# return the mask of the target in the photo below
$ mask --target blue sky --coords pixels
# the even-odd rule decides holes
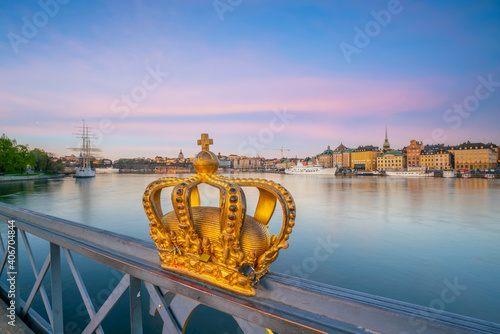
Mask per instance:
[[[496,1],[266,1],[232,0],[184,2],[180,1],[111,1],[44,0],[38,1],[3,1],[0,5],[0,132],[24,144],[45,149],[60,155],[71,153],[67,148],[77,146],[73,134],[84,118],[97,134],[96,143],[105,158],[175,156],[181,148],[189,156],[197,153],[196,139],[206,131],[214,140],[213,152],[272,157],[280,153],[266,148],[290,147],[289,156],[311,156],[341,142],[350,147],[370,144],[382,147],[386,125],[392,147],[401,148],[414,139],[430,143],[458,144],[467,140],[500,143],[500,42],[500,3]]]

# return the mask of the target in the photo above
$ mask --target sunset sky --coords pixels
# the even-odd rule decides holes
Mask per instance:
[[[74,135],[84,118],[97,135],[95,142],[106,158],[176,156],[181,148],[187,157],[199,151],[196,141],[202,133],[209,133],[215,144],[210,149],[216,153],[277,157],[280,151],[264,149],[284,147],[292,150],[284,155],[304,157],[321,153],[329,144],[333,148],[342,143],[350,147],[365,145],[383,146],[386,125],[392,148],[403,148],[413,139],[431,143],[459,144],[467,140],[500,143],[500,1],[432,1],[428,0],[374,1],[272,1],[251,0],[169,1],[113,1],[41,0],[41,1],[0,1],[0,132],[25,144],[62,155],[72,154],[68,148],[78,145]]]

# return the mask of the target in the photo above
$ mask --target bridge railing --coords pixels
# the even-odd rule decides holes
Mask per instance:
[[[143,318],[141,284],[145,286],[150,302],[150,313],[159,315],[163,321],[163,333],[181,333],[191,311],[201,304],[232,315],[244,333],[268,333],[267,329],[280,333],[424,333],[500,333],[500,325],[476,319],[327,285],[282,274],[270,273],[261,281],[255,297],[245,297],[160,269],[158,253],[153,243],[0,203],[0,221],[7,225],[0,240],[1,251],[0,274],[5,270],[8,277],[19,274],[19,258],[19,241],[23,241],[36,280],[26,300],[20,298],[19,279],[0,283],[0,291],[7,303],[13,306],[16,315],[37,332],[44,333],[64,333],[63,310],[64,296],[62,292],[61,257],[65,256],[90,318],[83,333],[103,333],[101,323],[122,295],[129,289],[131,333],[143,333]],[[124,273],[123,277],[100,308],[95,310],[72,254],[76,253]],[[27,233],[50,242],[48,255],[40,268],[36,264]],[[38,293],[42,299],[48,321],[30,307]],[[51,289],[50,299],[42,284],[49,268]],[[15,296],[8,296],[12,289],[16,291]]]

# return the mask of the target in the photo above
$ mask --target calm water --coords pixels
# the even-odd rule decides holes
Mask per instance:
[[[364,177],[353,178],[244,173],[233,177],[252,177],[273,179],[286,187],[293,194],[297,208],[296,226],[291,236],[289,249],[282,251],[279,258],[271,267],[272,271],[286,273],[346,288],[440,309],[500,323],[500,184],[500,180],[421,178],[416,179]],[[18,183],[0,184],[0,201],[123,234],[149,240],[148,223],[140,201],[146,185],[158,177],[154,175],[131,175],[109,174],[86,180],[71,179]],[[76,256],[85,282],[97,306],[102,303],[112,287],[116,285],[119,274],[84,258]],[[66,331],[77,333],[87,320],[81,299],[75,298],[66,303],[65,321],[72,325]],[[128,323],[116,316],[120,312],[129,313],[126,301],[115,308],[105,324],[106,328],[124,328],[122,332],[128,332]],[[30,241],[35,249],[39,269],[48,251],[47,243],[31,237]],[[202,205],[217,205],[217,191],[209,187],[200,188]],[[34,280],[29,264],[25,264],[22,290],[25,299]],[[247,195],[249,215],[254,213],[258,191],[250,191]],[[69,269],[65,274],[65,291],[77,294]],[[277,233],[281,224],[280,208],[271,222],[271,232]],[[455,296],[449,289],[443,300],[442,292],[449,285],[460,285]],[[151,330],[159,326],[157,318],[147,320]],[[37,297],[37,310],[41,308],[41,298]],[[170,205],[166,198],[164,205]]]

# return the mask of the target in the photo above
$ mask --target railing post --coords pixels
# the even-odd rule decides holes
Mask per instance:
[[[61,274],[61,267],[60,246],[50,243],[51,271],[51,288],[52,300],[53,322],[52,328],[54,334],[64,334],[63,313],[62,285]]]
[[[129,295],[130,305],[131,332],[133,334],[142,334],[143,332],[142,315],[141,280],[135,277],[131,276],[130,277]]]
[[[9,254],[10,255],[13,248],[14,259],[13,260],[13,266],[8,265],[9,270],[7,270],[8,276],[9,278],[14,277],[14,287],[15,285],[14,291],[15,313],[19,315],[21,311],[19,283],[20,279],[19,274],[19,253],[18,240],[19,242],[18,236],[19,232],[14,222],[13,233],[13,243],[12,248],[10,248],[11,244],[9,237],[8,244],[6,251],[9,251]]]

